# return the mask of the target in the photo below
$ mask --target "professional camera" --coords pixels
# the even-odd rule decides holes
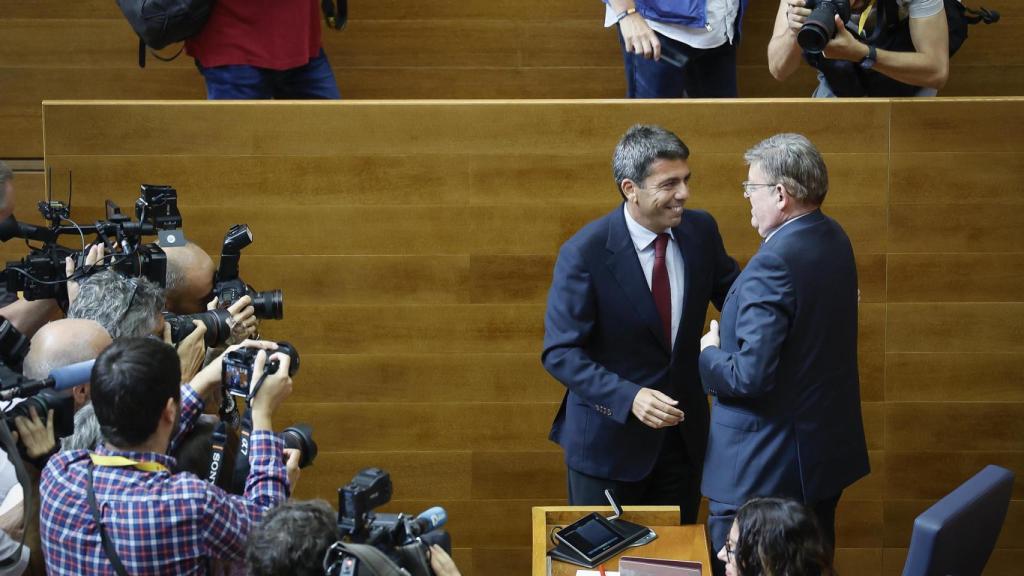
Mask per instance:
[[[204,337],[205,345],[210,348],[215,348],[225,344],[231,335],[231,327],[229,322],[231,314],[224,309],[219,308],[194,314],[180,315],[167,312],[163,312],[164,320],[171,328],[171,342],[179,343],[195,330],[194,320],[199,320],[205,325],[206,331]]]
[[[224,354],[222,361],[222,383],[229,394],[242,397],[250,397],[250,384],[254,368],[254,364],[259,350],[253,348],[241,347]],[[268,351],[268,355],[279,352],[286,354],[290,357],[289,376],[294,376],[299,367],[299,356],[297,351],[289,342],[278,342],[278,349],[274,351]],[[275,374],[279,367],[279,361],[275,358],[269,358],[265,366],[265,374]]]
[[[443,508],[435,506],[414,517],[405,514],[377,513],[372,510],[390,501],[393,492],[390,475],[380,468],[368,468],[359,472],[349,484],[339,488],[339,507],[338,516],[339,534],[343,540],[347,539],[352,544],[363,544],[371,546],[383,553],[390,561],[413,576],[432,576],[426,552],[430,545],[438,544],[450,553],[451,541],[447,532],[437,529],[446,523],[447,515]],[[332,546],[325,561],[325,568],[328,575],[354,575],[367,572],[358,572],[358,563],[362,560],[356,548],[342,542]]]
[[[83,264],[86,247],[85,234],[96,234],[96,244],[101,242],[108,248],[107,261],[90,267],[88,274],[110,268],[129,276],[145,277],[164,287],[166,280],[166,257],[161,247],[181,245],[185,241],[180,229],[181,217],[177,207],[177,195],[173,187],[143,184],[136,205],[137,222],[121,212],[120,208],[110,200],[106,200],[106,219],[82,227],[70,220],[70,207],[58,201],[41,201],[38,205],[40,213],[49,223],[48,227],[20,223],[12,215],[0,224],[0,242],[16,237],[43,242],[42,246],[31,248],[30,253],[22,260],[8,263],[4,273],[8,292],[21,292],[26,300],[55,298],[66,304],[66,287],[65,258],[71,256]],[[59,236],[71,234],[80,237],[83,243],[81,251],[58,244]],[[142,236],[159,236],[160,244],[142,244]]]
[[[849,0],[806,0],[805,7],[812,10],[797,35],[797,42],[804,51],[814,54],[821,53],[830,40],[836,36],[835,14],[839,15],[841,20],[845,22],[850,18],[851,12]]]
[[[241,250],[252,243],[252,233],[246,224],[236,224],[231,227],[225,236],[214,289],[221,307],[227,308],[243,296],[249,295],[257,318],[270,319],[281,319],[283,315],[283,292],[279,289],[260,292],[240,279],[238,266]]]
[[[312,426],[305,423],[298,423],[283,430],[279,435],[285,443],[286,448],[296,449],[300,451],[301,455],[298,468],[303,469],[313,464],[315,459],[318,454],[318,447],[313,438]]]

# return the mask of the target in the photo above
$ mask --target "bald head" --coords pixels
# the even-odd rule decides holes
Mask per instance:
[[[166,310],[178,314],[190,314],[205,311],[207,302],[211,299],[215,266],[209,255],[198,244],[190,243],[183,246],[166,248],[167,265],[166,284]]]
[[[24,361],[24,375],[29,378],[38,379],[46,377],[52,370],[82,361],[94,359],[111,344],[112,339],[103,327],[95,321],[82,319],[61,319],[45,325],[33,336],[29,352]]]

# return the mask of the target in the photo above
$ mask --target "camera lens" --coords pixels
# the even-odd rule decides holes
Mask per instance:
[[[299,465],[300,468],[305,468],[311,465],[316,457],[318,452],[318,447],[313,438],[312,428],[309,424],[301,423],[284,429],[280,434],[287,448],[296,449],[300,450],[301,454]]]
[[[823,0],[814,7],[797,35],[797,42],[804,51],[814,54],[821,53],[827,44],[836,34],[835,17],[837,13],[844,22],[850,18],[850,8],[848,0]]]
[[[225,343],[231,335],[231,329],[229,324],[230,314],[224,309],[216,309],[189,315],[177,315],[165,312],[164,316],[165,320],[171,327],[171,340],[175,343],[179,343],[196,329],[192,321],[199,320],[205,325],[206,331],[204,338],[206,346],[212,348],[217,347]]]
[[[256,317],[263,319],[283,319],[283,292],[279,289],[276,290],[258,292],[250,290],[249,293],[252,299]]]

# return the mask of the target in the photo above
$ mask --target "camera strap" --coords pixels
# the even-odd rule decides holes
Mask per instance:
[[[231,491],[238,494],[243,494],[250,467],[249,460],[250,439],[252,430],[252,424],[251,409],[250,407],[242,418],[239,430],[239,441],[232,478],[231,487]]]
[[[105,553],[119,576],[128,576],[128,573],[120,559],[113,544],[109,538],[103,525],[94,489],[94,466],[90,462],[86,488],[89,506],[99,531],[103,548]]]
[[[223,472],[224,464],[224,458],[227,441],[227,421],[221,420],[215,428],[211,436],[211,457],[209,470],[206,479],[211,484],[218,485],[218,482]]]

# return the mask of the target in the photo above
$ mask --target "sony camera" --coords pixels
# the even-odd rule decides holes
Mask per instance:
[[[413,576],[433,576],[426,553],[430,545],[438,544],[450,553],[451,539],[447,532],[438,529],[447,522],[447,514],[443,508],[435,506],[414,517],[406,514],[378,513],[374,509],[390,501],[393,489],[389,473],[379,468],[368,468],[359,472],[349,484],[339,488],[338,527],[341,538],[348,541],[335,544],[329,551],[324,563],[327,575],[354,576],[368,573],[359,569],[360,555],[365,554],[349,544],[371,546],[385,555],[390,562]]]
[[[246,224],[236,224],[231,227],[225,236],[214,289],[221,307],[226,308],[230,306],[243,296],[250,295],[257,319],[281,319],[283,315],[283,292],[279,289],[259,292],[239,278],[239,262],[241,250],[253,242],[252,232]]]
[[[835,37],[836,33],[835,15],[839,15],[841,20],[845,22],[850,18],[851,12],[849,0],[806,0],[805,7],[812,10],[797,35],[797,41],[800,47],[808,53],[817,54],[821,53],[830,40]]]
[[[255,361],[259,350],[254,348],[241,347],[224,354],[222,361],[222,383],[228,393],[235,396],[249,397]],[[268,355],[274,353],[284,353],[290,357],[289,376],[294,376],[299,367],[299,356],[297,351],[289,342],[278,342],[278,349],[274,351],[268,351]],[[265,367],[265,373],[269,375],[277,372],[280,364],[276,358],[268,358]]]

